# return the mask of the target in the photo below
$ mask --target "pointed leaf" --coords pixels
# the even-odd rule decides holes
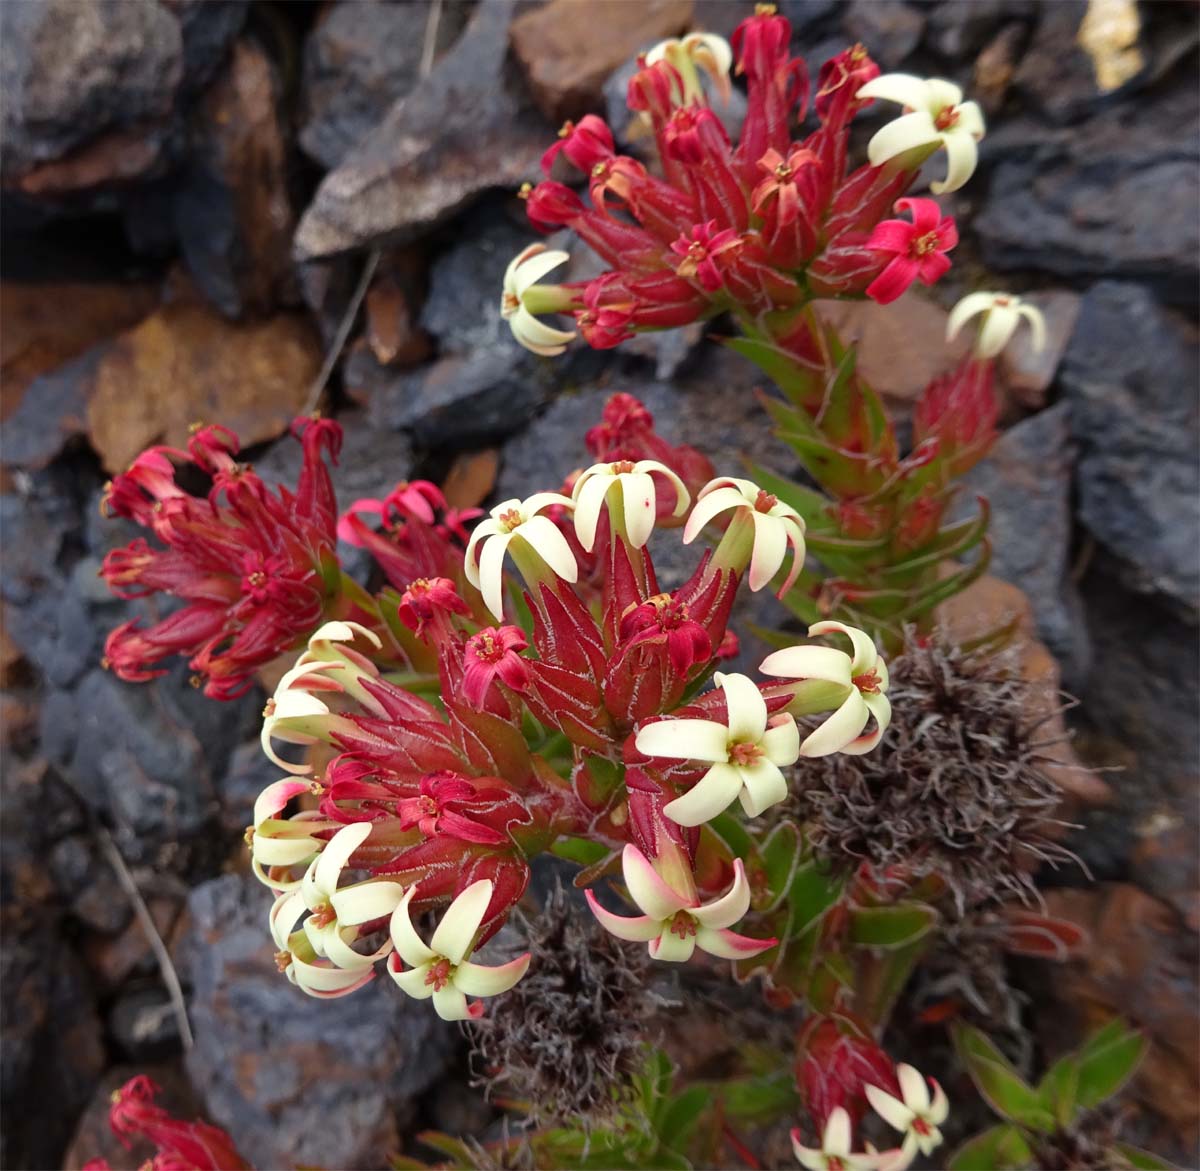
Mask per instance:
[[[1129,1028],[1118,1019],[1097,1032],[1079,1052],[1078,1102],[1081,1108],[1089,1109],[1114,1096],[1132,1076],[1143,1057],[1147,1047],[1146,1036],[1140,1032]]]
[[[1119,1142],[1114,1144],[1113,1151],[1126,1160],[1132,1167],[1149,1171],[1175,1171],[1175,1165],[1150,1152],[1127,1143]],[[1113,1160],[1114,1166],[1117,1161]]]
[[[1044,1133],[1051,1133],[1055,1128],[1055,1116],[1042,1104],[1039,1094],[1024,1082],[1004,1056],[982,1032],[967,1025],[957,1024],[951,1030],[958,1053],[981,1094],[997,1113],[1008,1120]]]
[[[852,909],[850,916],[850,937],[853,943],[863,946],[889,949],[903,947],[918,941],[938,923],[939,915],[935,909],[927,905],[916,903],[902,903],[889,906]]]
[[[1033,1167],[1033,1152],[1019,1130],[1011,1126],[996,1126],[970,1139],[956,1150],[947,1162],[948,1171],[1006,1171]]]

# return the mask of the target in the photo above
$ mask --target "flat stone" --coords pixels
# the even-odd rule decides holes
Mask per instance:
[[[295,254],[301,262],[380,244],[404,242],[430,230],[490,187],[515,187],[532,173],[553,133],[533,110],[506,67],[508,25],[513,8],[512,0],[493,0],[478,7],[462,37],[414,91],[396,102],[382,121],[323,181],[302,219],[295,240]]]
[[[1200,470],[1196,462],[1200,430],[1194,386],[1197,356],[1195,331],[1162,309],[1142,286],[1104,281],[1088,292],[1060,376],[1070,407],[1070,431],[1079,446],[1076,480],[1079,519],[1098,541],[1135,567],[1142,589],[1162,591],[1194,611],[1200,604]]]
[[[199,885],[189,899],[192,929],[180,948],[179,961],[193,990],[190,1008],[196,1043],[187,1058],[188,1068],[210,1119],[227,1130],[248,1161],[261,1168],[306,1165],[347,1168],[378,1165],[379,1152],[398,1149],[401,1130],[413,1120],[414,1100],[444,1075],[456,1044],[457,1028],[439,1020],[427,1005],[404,996],[383,972],[368,986],[345,998],[320,1002],[305,995],[276,970],[267,922],[272,894],[248,874],[228,875]]]
[[[523,13],[512,22],[510,40],[540,109],[555,123],[603,108],[602,90],[606,78],[642,46],[682,33],[691,23],[693,0],[643,0],[635,5],[622,0],[553,0]],[[588,35],[580,34],[585,21]]]

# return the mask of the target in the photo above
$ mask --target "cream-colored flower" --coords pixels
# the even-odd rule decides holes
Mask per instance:
[[[720,94],[723,104],[728,105],[731,95],[730,73],[733,62],[732,48],[725,39],[716,34],[692,32],[679,39],[669,39],[659,42],[645,54],[646,65],[653,65],[664,59],[675,68],[683,80],[683,92],[677,95],[678,104],[685,105],[704,97],[696,70],[707,74]]]
[[[876,98],[895,102],[905,107],[907,112],[878,130],[867,145],[871,165],[877,166],[917,148],[938,144],[947,151],[948,167],[945,181],[930,183],[934,194],[953,192],[962,187],[974,172],[977,161],[977,144],[985,135],[985,125],[981,110],[974,101],[964,102],[961,87],[942,79],[922,79],[908,74],[884,74],[872,80],[857,91],[858,99]]]
[[[954,306],[947,320],[947,341],[953,340],[967,321],[976,316],[983,315],[974,349],[975,355],[983,360],[997,357],[1014,335],[1022,318],[1028,322],[1031,332],[1033,349],[1039,352],[1045,347],[1045,322],[1043,314],[1038,309],[1012,294],[992,292],[978,292],[967,295]]]
[[[832,1110],[824,1127],[821,1149],[807,1148],[801,1144],[798,1130],[793,1130],[791,1136],[794,1154],[801,1165],[809,1171],[871,1171],[878,1166],[879,1159],[877,1155],[867,1154],[855,1154],[851,1152],[851,1121],[847,1111],[839,1106]]]
[[[486,966],[469,962],[477,935],[493,893],[493,882],[485,879],[471,884],[454,899],[427,945],[416,933],[409,914],[409,905],[418,888],[412,886],[394,910],[391,921],[391,938],[396,951],[389,960],[388,969],[397,985],[410,996],[419,999],[432,998],[435,1011],[443,1019],[449,1021],[475,1019],[483,1015],[484,1006],[477,1002],[468,1003],[467,997],[485,997],[497,995],[510,989],[523,977],[530,961],[529,953],[500,966]],[[404,970],[400,961],[411,966]]]
[[[575,502],[574,520],[576,535],[582,547],[590,553],[593,549],[601,508],[616,496],[620,502],[622,522],[630,543],[636,548],[644,547],[652,532],[657,518],[657,495],[652,473],[666,477],[674,490],[676,502],[673,515],[682,516],[690,506],[690,495],[680,478],[667,466],[657,461],[643,460],[635,462],[623,461],[594,464],[578,475],[571,494]]]
[[[868,1099],[873,1109],[893,1128],[904,1133],[901,1152],[911,1162],[917,1151],[927,1156],[942,1143],[943,1138],[939,1128],[949,1115],[949,1103],[937,1080],[927,1079],[911,1065],[901,1064],[895,1068],[903,1099],[897,1099],[876,1086],[870,1085],[865,1086]],[[931,1100],[929,1085],[933,1087],[934,1092]]]
[[[255,801],[252,826],[247,830],[247,839],[251,849],[251,870],[257,879],[278,892],[295,889],[302,880],[289,877],[293,868],[302,864],[307,865],[321,850],[323,842],[317,835],[337,824],[315,811],[304,811],[290,818],[277,817],[294,797],[310,791],[310,782],[301,780],[282,779],[267,786]]]
[[[576,332],[551,328],[534,316],[534,311],[549,311],[537,305],[537,298],[528,296],[530,291],[546,274],[570,259],[569,254],[563,251],[548,250],[543,244],[535,243],[526,248],[511,261],[505,272],[501,304],[501,316],[508,321],[515,339],[528,350],[543,356],[556,356],[564,352],[567,344],[575,338]]]
[[[683,543],[688,544],[720,513],[734,508],[753,520],[753,547],[749,567],[749,584],[752,591],[758,591],[768,584],[785,562],[790,545],[793,555],[791,569],[779,592],[781,597],[790,588],[803,563],[805,555],[805,522],[797,511],[748,480],[722,476],[711,481],[701,490],[684,530]]]
[[[520,542],[521,547],[530,550],[561,579],[573,584],[578,578],[578,563],[564,535],[549,517],[539,515],[544,509],[557,505],[573,509],[576,503],[569,497],[551,492],[540,492],[523,501],[513,498],[492,508],[488,518],[480,522],[472,531],[466,551],[464,569],[469,582],[480,590],[488,608],[498,621],[503,621],[503,560],[512,542]]]
[[[878,743],[891,720],[891,705],[885,694],[890,681],[886,664],[879,656],[873,640],[864,631],[833,621],[824,621],[809,627],[809,637],[835,632],[847,635],[853,646],[853,657],[832,647],[800,646],[773,652],[758,668],[765,674],[799,681],[787,710],[798,716],[834,709],[833,713],[800,744],[799,754],[811,758],[839,752],[854,755],[867,753]],[[877,724],[871,734],[861,734],[872,714]]]
[[[371,833],[371,823],[361,822],[344,826],[326,843],[320,855],[312,861],[298,889],[280,894],[270,913],[271,932],[279,950],[279,960],[290,980],[312,995],[343,994],[361,985],[375,963],[391,951],[390,939],[372,954],[356,952],[351,945],[360,937],[362,925],[391,915],[404,893],[400,884],[385,880],[368,880],[339,889],[340,877],[354,851],[361,847]]]
[[[733,960],[755,956],[775,945],[776,939],[755,940],[727,929],[746,914],[751,895],[742,860],[734,860],[734,882],[727,894],[701,905],[690,868],[674,867],[675,886],[668,883],[635,845],[625,845],[622,858],[624,881],[631,897],[644,914],[636,917],[617,916],[601,907],[590,888],[584,895],[600,923],[612,934],[626,941],[648,942],[651,958],[679,963],[689,960],[697,947],[711,955]]]
[[[780,768],[796,763],[800,751],[799,734],[792,716],[784,712],[768,719],[767,705],[758,687],[746,675],[716,673],[713,679],[726,695],[727,723],[692,718],[666,719],[644,726],[636,735],[636,747],[643,755],[711,763],[711,767],[689,792],[665,805],[663,812],[680,826],[698,826],[714,818],[737,797],[748,816],[755,816],[787,797],[788,787]]]

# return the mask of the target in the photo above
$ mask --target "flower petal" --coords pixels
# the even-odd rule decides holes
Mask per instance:
[[[719,672],[714,674],[714,681],[724,694],[727,708],[728,739],[738,743],[757,744],[761,739],[767,727],[767,705],[758,686],[746,675],[738,673],[723,674]]]
[[[868,694],[863,696],[864,703],[876,720],[876,726],[870,733],[862,734],[839,750],[846,755],[861,755],[870,751],[878,744],[891,721],[891,705],[886,696],[881,694]]]
[[[768,808],[786,799],[788,792],[787,782],[779,768],[768,760],[761,760],[752,765],[739,767],[743,784],[739,794],[742,806],[748,816],[757,817]]]
[[[896,1074],[900,1087],[904,1104],[916,1114],[923,1115],[929,1110],[930,1098],[927,1084],[923,1075],[911,1065],[902,1063],[896,1066]]]
[[[373,969],[346,970],[333,967],[321,966],[293,957],[289,970],[295,984],[308,994],[332,996],[348,994],[367,983],[374,975]]]
[[[794,719],[790,714],[786,713],[772,717],[770,726],[760,742],[767,760],[776,766],[785,767],[796,763],[799,757],[800,740],[799,732]]]
[[[653,531],[657,515],[656,489],[651,475],[637,471],[619,477],[624,506],[624,522],[630,543],[636,548],[643,548]]]
[[[942,137],[928,111],[921,110],[906,114],[882,126],[868,143],[868,155],[871,165],[878,166],[911,150],[940,142]]]
[[[732,765],[716,762],[689,792],[667,804],[662,811],[679,825],[690,827],[704,824],[721,812],[736,798],[742,787],[741,773]]]
[[[447,958],[453,964],[458,965],[468,955],[492,897],[493,883],[486,878],[472,884],[457,895],[445,913],[430,942],[430,946],[434,952]]]
[[[355,822],[340,829],[327,843],[315,865],[314,882],[315,887],[325,899],[329,898],[337,888],[338,881],[352,854],[362,846],[372,831],[372,824],[368,822]]]
[[[946,150],[948,162],[947,174],[945,180],[931,182],[930,189],[937,195],[956,191],[965,185],[976,169],[978,156],[978,148],[976,140],[971,134],[956,129],[941,135],[941,141]]]
[[[516,340],[527,349],[542,356],[552,357],[563,353],[567,344],[577,336],[575,331],[564,331],[547,325],[532,314],[522,305],[510,319],[510,327]]]
[[[716,899],[693,909],[691,913],[699,924],[714,929],[726,928],[738,921],[746,914],[750,904],[751,892],[745,872],[744,864],[741,859],[734,859],[734,879],[729,891]]]
[[[545,250],[527,257],[512,270],[512,293],[519,297],[530,287],[556,268],[570,260],[570,255],[566,251],[552,250]]]
[[[842,1158],[850,1153],[851,1141],[851,1127],[850,1118],[846,1110],[839,1106],[831,1112],[825,1126],[822,1141],[824,1153]]]
[[[809,627],[808,633],[809,637],[816,637],[837,631],[847,636],[853,645],[854,652],[850,665],[851,677],[866,674],[873,670],[878,660],[878,652],[874,642],[870,635],[860,629],[835,621],[821,621]]]
[[[776,945],[776,939],[758,940],[747,937],[726,929],[713,929],[702,925],[698,930],[695,938],[696,946],[707,953],[724,959],[737,960],[758,955]]]
[[[534,516],[520,526],[514,534],[527,543],[558,577],[569,583],[575,583],[578,578],[578,562],[561,530],[547,516]]]
[[[299,892],[283,893],[273,902],[269,915],[269,924],[272,937],[279,950],[287,950],[289,938],[296,928],[296,924],[307,909],[302,896]]]
[[[468,1005],[465,994],[451,983],[433,992],[433,1006],[438,1016],[445,1021],[458,1021],[476,1019],[483,1014],[484,1009],[481,1004]]]
[[[269,819],[274,819],[276,814],[282,811],[293,797],[309,791],[309,782],[292,780],[284,778],[269,784],[259,795],[255,802],[252,823],[256,827]]]
[[[433,984],[427,981],[430,966],[427,962],[405,970],[400,970],[395,954],[389,961],[388,970],[396,984],[409,996],[420,1000],[430,998],[433,994]]]
[[[601,510],[604,505],[607,494],[614,484],[613,477],[602,473],[588,476],[585,472],[586,479],[576,484],[577,496],[573,517],[577,539],[586,551],[591,552],[593,548]]]
[[[680,910],[688,906],[688,901],[671,888],[660,876],[643,853],[634,844],[626,844],[622,856],[623,877],[635,904],[649,917],[661,921],[670,919]]]
[[[772,578],[782,565],[787,553],[788,537],[785,523],[779,518],[756,511],[751,511],[754,528],[754,535],[748,580],[751,591],[756,592],[769,584]]]
[[[692,542],[712,519],[729,508],[746,508],[751,506],[749,501],[734,487],[722,487],[706,495],[701,495],[697,500],[684,528],[683,543],[688,544]]]
[[[981,109],[977,103],[973,101],[955,103],[957,107],[958,117],[955,129],[969,134],[977,140],[981,139],[985,136],[986,128],[984,119]]]
[[[934,1125],[939,1125],[946,1121],[949,1111],[949,1104],[946,1096],[939,1082],[931,1077],[930,1081],[934,1088],[932,1102],[928,1112],[928,1118]]]
[[[428,963],[436,958],[436,953],[426,945],[416,932],[412,924],[409,912],[409,906],[417,890],[417,886],[411,886],[393,912],[389,927],[389,933],[396,951],[406,964],[417,966]]]
[[[349,926],[369,922],[373,920],[391,916],[405,892],[401,884],[389,881],[372,880],[353,885],[333,893],[330,900],[339,923]]]
[[[804,740],[801,746],[801,755],[807,757],[825,756],[842,750],[860,734],[870,715],[869,710],[860,693],[855,688],[841,706]]]
[[[915,110],[924,108],[928,105],[930,98],[928,83],[923,79],[914,75],[897,73],[879,75],[859,88],[855,96],[858,100],[877,99],[891,101]]]
[[[464,556],[464,572],[469,583],[478,589],[480,585],[480,573],[476,549],[479,542],[489,537],[501,535],[499,520],[489,518],[482,521],[472,530]],[[516,506],[521,502],[514,500],[506,503]]]
[[[810,679],[821,680],[840,685],[852,686],[851,658],[846,653],[830,647],[806,646],[796,646],[773,652],[759,665],[759,671],[767,675],[797,680]]]
[[[952,309],[947,319],[946,336],[947,342],[952,341],[961,330],[964,324],[971,318],[990,309],[993,305],[998,294],[987,292],[977,292],[968,295],[958,301]]]
[[[502,622],[504,617],[503,562],[509,544],[513,538],[513,534],[496,534],[488,539],[482,547],[476,585],[481,591],[485,604],[498,621]]]
[[[726,726],[712,721],[690,718],[660,720],[639,729],[635,739],[636,748],[641,754],[669,759],[726,762],[728,758],[729,731]]]
[[[868,1099],[873,1110],[886,1122],[898,1131],[907,1131],[914,1118],[914,1112],[903,1103],[876,1086],[867,1083],[865,1090]]]
[[[591,890],[586,890],[585,897],[589,906],[598,920],[605,929],[618,938],[633,942],[648,942],[661,934],[664,928],[661,921],[652,919],[648,916],[627,917],[614,914],[601,906]]]
[[[453,984],[468,996],[484,997],[497,995],[507,991],[516,985],[527,971],[531,960],[531,953],[525,954],[503,965],[488,966],[465,962],[458,965],[452,978]]]
[[[688,934],[681,937],[678,933],[668,930],[649,943],[649,953],[653,959],[665,962],[685,962],[691,959],[697,943],[696,935]]]
[[[1034,306],[1018,302],[1017,311],[1020,316],[1025,318],[1029,324],[1031,332],[1031,347],[1036,352],[1040,352],[1045,349],[1046,339],[1045,320],[1043,314]]]

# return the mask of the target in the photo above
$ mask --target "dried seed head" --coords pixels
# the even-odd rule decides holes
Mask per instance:
[[[534,956],[526,978],[504,997],[498,998],[472,1030],[472,1067],[479,1084],[529,1102],[532,1123],[566,1122],[585,1127],[610,1119],[631,1088],[631,1078],[643,1068],[650,1020],[665,1002],[646,986],[650,962],[643,949],[630,948],[601,930],[586,909],[559,886],[535,922],[528,924],[525,946]]]
[[[974,655],[935,640],[911,648],[892,663],[889,695],[894,713],[890,730],[874,752],[863,755],[833,755],[812,760],[799,775],[795,800],[815,850],[837,868],[850,868],[866,862],[880,868],[901,865],[917,876],[935,875],[946,881],[959,909],[1015,896],[1025,902],[1036,897],[1030,872],[1039,859],[1053,863],[1074,857],[1046,836],[1060,798],[1060,790],[1042,771],[1042,750],[1050,745],[1030,716],[1033,685],[1021,678],[1013,655]]]

